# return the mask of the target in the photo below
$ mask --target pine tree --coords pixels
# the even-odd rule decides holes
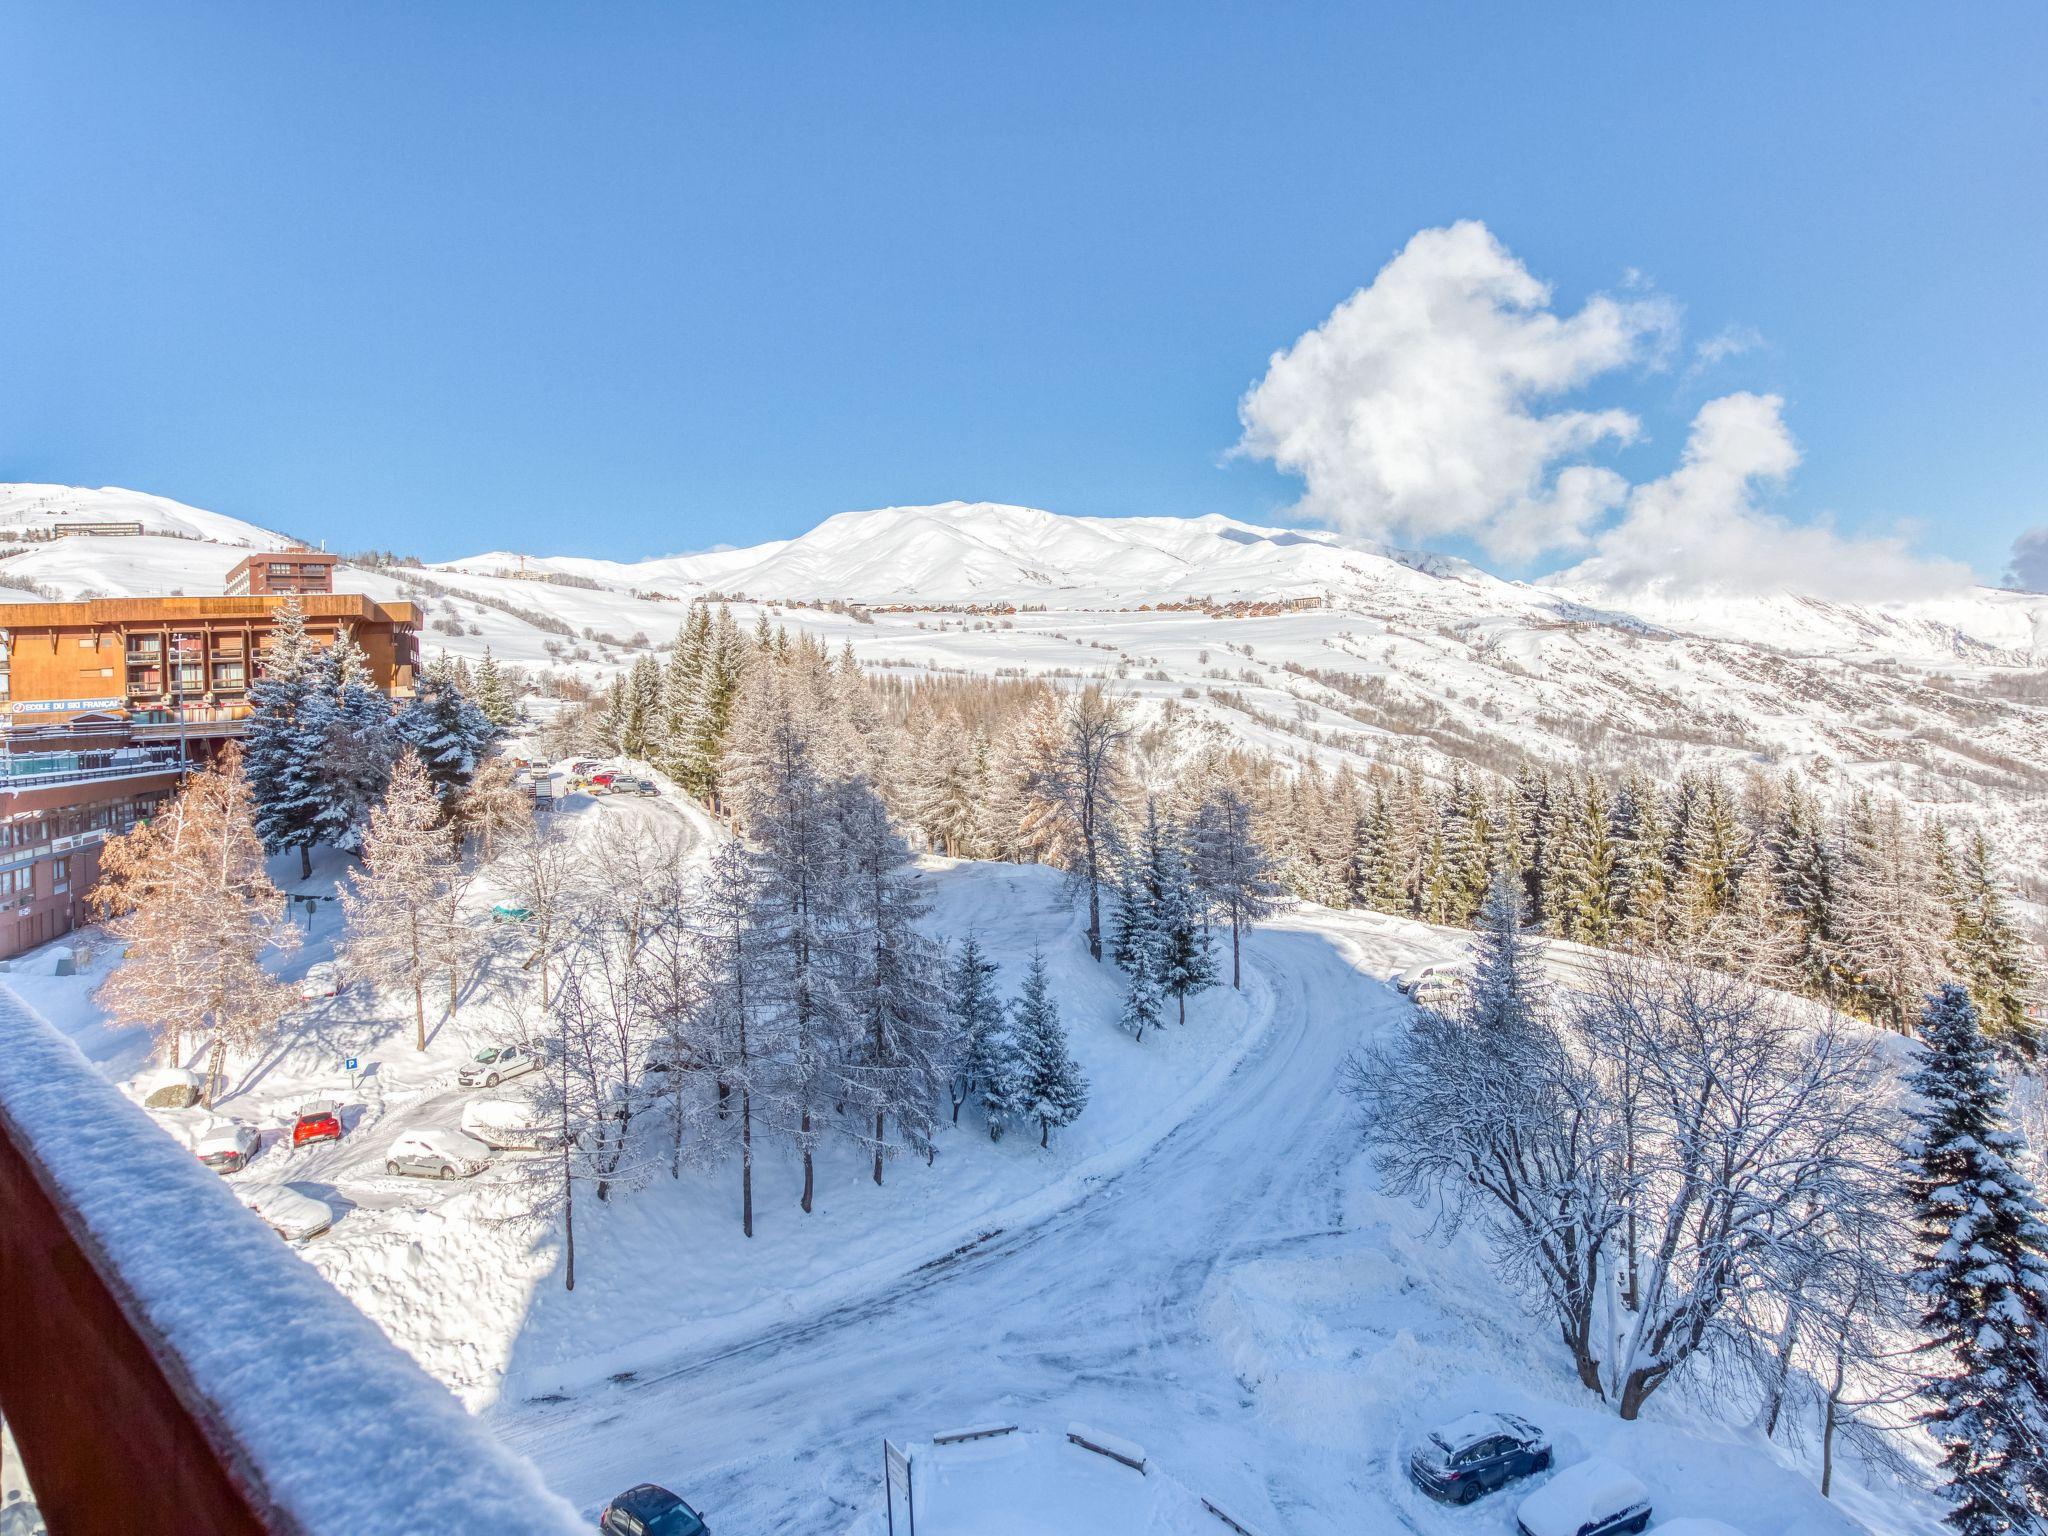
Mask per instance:
[[[1212,791],[1203,804],[1194,829],[1192,871],[1197,890],[1231,930],[1233,988],[1241,988],[1241,946],[1244,929],[1270,915],[1285,893],[1274,878],[1271,858],[1253,833],[1251,805],[1237,789],[1225,786]],[[1376,790],[1369,818],[1385,818],[1385,796]],[[1378,880],[1381,864],[1376,857],[1369,886]]]
[[[320,657],[318,686],[308,704],[306,721],[320,741],[321,763],[315,819],[317,840],[338,848],[355,850],[371,809],[384,794],[399,745],[389,700],[373,686],[366,658],[351,637],[344,636]]]
[[[1154,915],[1161,961],[1160,976],[1163,991],[1176,1000],[1179,1022],[1185,1023],[1187,997],[1216,985],[1218,970],[1179,830],[1169,825],[1148,826],[1148,841],[1155,844],[1150,853],[1153,870],[1149,883],[1153,889]],[[1148,807],[1148,822],[1157,821]]]
[[[1946,983],[1928,1001],[1919,1023],[1924,1053],[1911,1081],[1918,1099],[1908,1190],[1915,1204],[1915,1288],[1928,1302],[1923,1324],[1932,1349],[1942,1351],[1949,1369],[1929,1384],[1935,1406],[1925,1418],[1945,1452],[1942,1465],[1954,1506],[1947,1520],[1966,1536],[2048,1528],[2048,1238],[2042,1205],[2015,1161],[2022,1145],[2008,1124],[2004,1089],[1966,990]]]
[[[476,671],[474,683],[474,695],[478,708],[492,725],[501,728],[511,725],[517,716],[517,706],[506,680],[488,645]]]
[[[1640,774],[1629,774],[1618,787],[1609,814],[1610,838],[1614,851],[1612,888],[1613,939],[1623,948],[1640,953],[1656,948],[1663,928],[1667,890],[1664,850],[1667,838],[1657,788]]]
[[[451,810],[499,731],[463,691],[449,667],[430,668],[415,699],[397,715],[394,728],[398,742],[416,755],[445,808]]]
[[[2029,1061],[2038,1054],[2040,1041],[2025,1008],[2034,977],[2026,961],[2023,941],[2008,912],[2005,893],[1994,871],[1989,843],[1982,831],[1976,831],[1952,863],[1951,873],[1943,886],[1953,921],[1947,942],[1952,968],[1968,987],[1987,1036]]]
[[[1926,841],[1894,798],[1875,801],[1865,794],[1852,803],[1847,820],[1846,850],[1839,888],[1840,932],[1844,965],[1852,1002],[1869,1018],[1903,1032],[1939,974],[1944,923]]]
[[[310,851],[321,835],[320,821],[326,732],[319,706],[318,654],[305,628],[303,612],[297,597],[292,595],[280,606],[270,648],[262,657],[261,670],[248,691],[251,710],[243,741],[243,764],[255,808],[255,826],[267,852],[298,850],[303,880],[311,877]]]
[[[971,1099],[976,1099],[988,1114],[992,1138],[999,1134],[1000,1118],[1014,1102],[1007,1073],[1009,1050],[1002,1006],[992,985],[998,966],[987,958],[975,935],[965,937],[947,970],[947,1010],[954,1054],[954,1068],[950,1088],[953,1121],[957,1124],[960,1108]]]
[[[340,895],[349,934],[343,949],[348,969],[374,982],[409,988],[415,1005],[416,1050],[426,1050],[424,994],[427,977],[437,968],[437,921],[457,867],[430,777],[416,754],[409,749],[400,755],[385,797],[371,815],[360,868],[351,869]]]
[[[1118,1024],[1140,1044],[1146,1030],[1160,1024],[1164,1008],[1164,993],[1160,977],[1157,945],[1148,941],[1136,945],[1132,952],[1132,964],[1128,966],[1129,986]]]
[[[1034,952],[1020,995],[1012,1004],[1012,1037],[1014,1041],[1014,1097],[1021,1113],[1037,1118],[1041,1127],[1041,1148],[1048,1145],[1050,1128],[1070,1125],[1084,1110],[1088,1097],[1088,1083],[1071,1055],[1057,1004],[1051,996],[1043,954]]]
[[[1504,871],[1496,880],[1483,907],[1473,943],[1476,959],[1466,1002],[1466,1018],[1476,1028],[1500,1039],[1524,1034],[1540,1012],[1545,994],[1540,944],[1523,932],[1521,896],[1511,875]]]

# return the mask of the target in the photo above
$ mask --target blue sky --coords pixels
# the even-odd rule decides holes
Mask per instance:
[[[440,558],[489,546],[629,557],[792,534],[838,509],[959,497],[1019,501],[1068,512],[1285,514],[1304,482],[1233,449],[1244,391],[1422,230],[1478,219],[1570,315],[1598,291],[1660,295],[1677,316],[1660,352],[1603,375],[1586,405],[1629,411],[1640,431],[1587,452],[1634,483],[1668,474],[1704,404],[1736,390],[1776,397],[1801,459],[1767,505],[1860,534],[1916,519],[1923,547],[1997,576],[2016,534],[2048,520],[2048,240],[2048,10],[2038,6],[915,6],[114,5],[16,0],[0,14],[7,106],[0,123],[0,479],[132,485],[352,547],[377,543]],[[1555,550],[1489,564],[1538,570],[1570,558]],[[1714,337],[1748,344],[1711,362],[1696,349]]]

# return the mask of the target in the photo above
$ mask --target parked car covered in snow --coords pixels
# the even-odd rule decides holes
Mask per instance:
[[[341,1139],[344,1131],[341,1115],[340,1106],[331,1101],[312,1101],[302,1107],[293,1125],[292,1142],[294,1148],[317,1141]]]
[[[224,1174],[241,1171],[260,1149],[260,1136],[253,1128],[231,1121],[222,1121],[208,1128],[200,1137],[194,1149],[203,1164]]]
[[[462,1086],[494,1088],[503,1080],[520,1075],[538,1066],[538,1058],[531,1047],[520,1043],[510,1043],[500,1046],[489,1046],[478,1051],[472,1060],[460,1069],[457,1079]]]
[[[336,1219],[335,1211],[325,1201],[306,1194],[287,1185],[240,1189],[242,1199],[282,1237],[290,1242],[304,1242],[329,1230]]]
[[[598,1528],[610,1536],[708,1536],[709,1529],[699,1513],[677,1495],[658,1485],[649,1483],[636,1486],[613,1499],[600,1514]]]
[[[310,967],[301,982],[299,994],[301,1000],[310,1001],[334,997],[340,993],[345,984],[341,968],[335,962],[319,962]]]
[[[1635,1475],[1612,1461],[1597,1457],[1566,1468],[1523,1500],[1516,1514],[1520,1536],[1617,1536],[1624,1531],[1639,1536],[1648,1526],[1652,1513],[1649,1490]]]
[[[560,1149],[562,1134],[557,1125],[543,1124],[535,1106],[528,1100],[517,1098],[476,1097],[465,1102],[461,1123],[463,1131],[494,1150],[552,1151]]]
[[[1435,1498],[1466,1504],[1511,1482],[1549,1468],[1553,1450],[1542,1430],[1511,1413],[1471,1412],[1430,1432],[1411,1454],[1409,1468],[1412,1481]]]
[[[489,1165],[489,1147],[462,1132],[437,1127],[402,1134],[393,1144],[387,1156],[385,1167],[387,1174],[437,1178],[445,1180],[475,1175]]]

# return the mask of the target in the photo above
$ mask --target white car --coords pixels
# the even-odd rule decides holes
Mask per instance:
[[[260,1151],[260,1136],[254,1128],[232,1121],[222,1120],[209,1127],[200,1137],[194,1149],[201,1163],[223,1174],[238,1172]]]
[[[502,1081],[534,1069],[538,1064],[538,1055],[531,1046],[523,1043],[487,1047],[477,1052],[472,1061],[464,1065],[457,1076],[461,1086],[495,1088]]]
[[[253,1189],[244,1188],[239,1191],[241,1198],[285,1240],[296,1243],[303,1242],[328,1231],[336,1219],[333,1209],[325,1201],[306,1195],[286,1184]]]
[[[332,962],[320,962],[310,967],[301,982],[299,996],[304,1002],[337,996],[346,984],[340,966]]]
[[[1619,1536],[1623,1532],[1638,1536],[1648,1527],[1652,1513],[1649,1490],[1635,1475],[1612,1461],[1596,1457],[1564,1469],[1523,1500],[1516,1513],[1520,1536]]]
[[[489,1165],[489,1147],[460,1131],[432,1128],[403,1134],[392,1144],[385,1166],[387,1174],[430,1177],[446,1180],[475,1175]]]
[[[534,1105],[527,1100],[515,1098],[479,1097],[465,1102],[461,1121],[463,1131],[495,1150],[553,1151],[560,1149],[562,1134],[556,1126],[542,1123]]]

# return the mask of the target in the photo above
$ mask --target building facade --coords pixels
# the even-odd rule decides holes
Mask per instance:
[[[230,596],[332,593],[333,573],[339,557],[322,551],[298,549],[255,553],[238,563],[226,577],[225,592]]]
[[[52,940],[87,919],[85,899],[97,880],[100,842],[132,826],[171,795],[190,766],[207,761],[247,727],[249,685],[261,672],[286,596],[243,595],[0,604],[0,904],[0,959]],[[348,633],[365,653],[375,685],[396,701],[411,697],[416,677],[419,618],[413,605],[329,592],[297,597],[309,636],[322,647]]]

